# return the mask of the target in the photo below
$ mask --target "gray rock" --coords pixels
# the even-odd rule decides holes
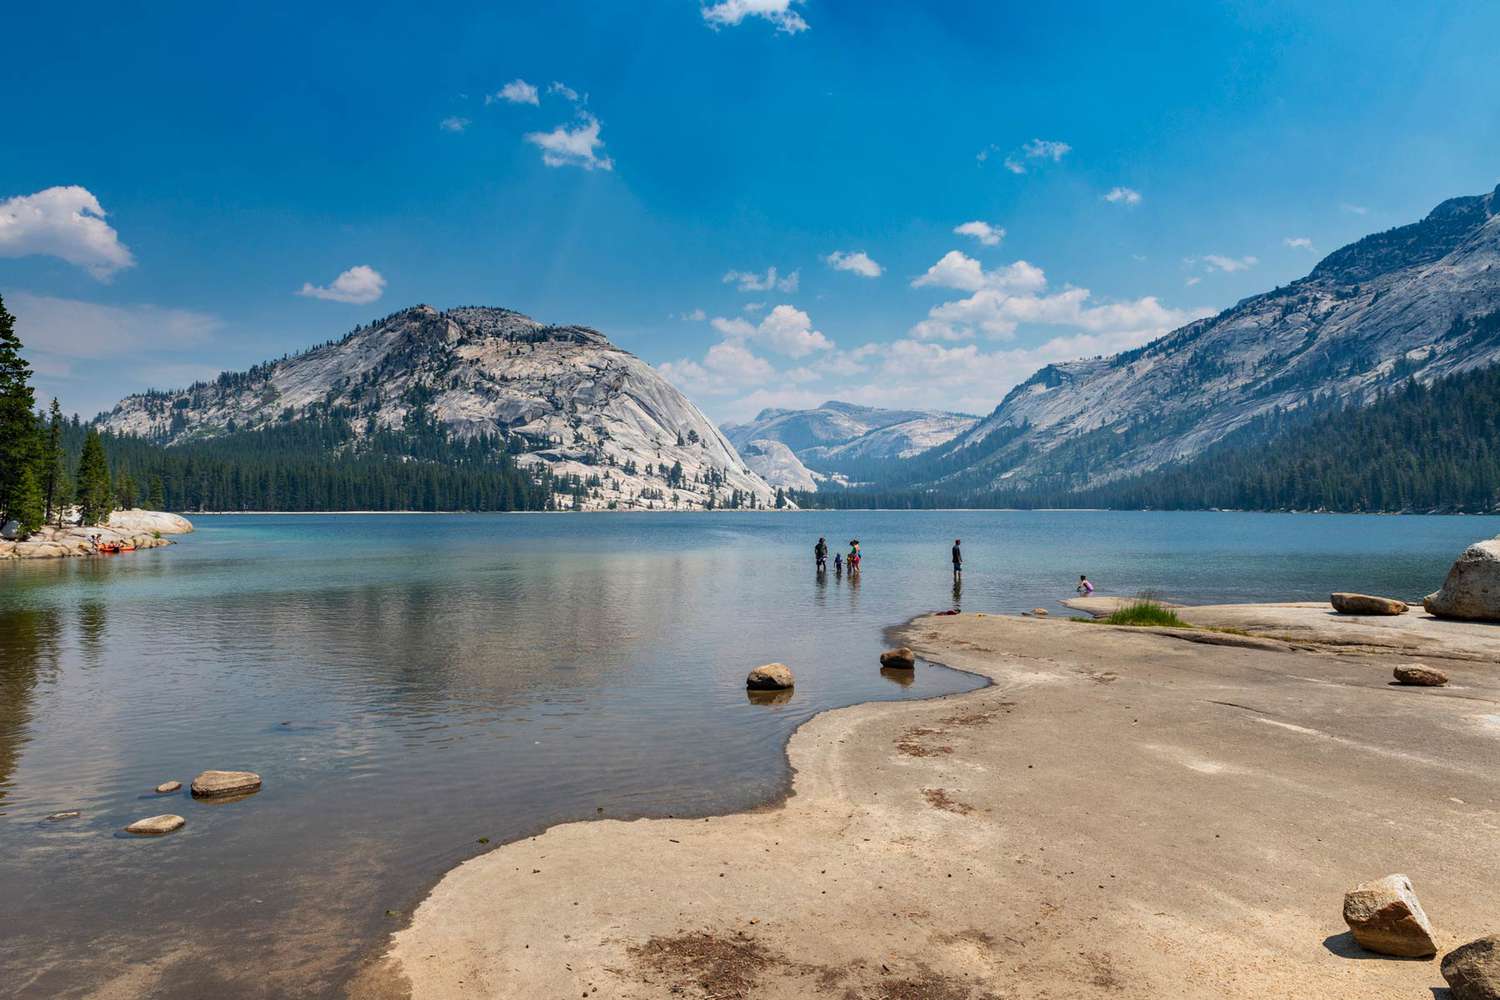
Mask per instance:
[[[747,688],[753,690],[779,690],[792,688],[794,684],[794,676],[788,667],[780,663],[771,663],[756,667],[747,676]]]
[[[165,794],[175,792],[181,789],[181,782],[176,780],[171,780],[162,783],[155,787],[155,792],[159,794]]]
[[[81,811],[77,810],[68,810],[50,814],[44,818],[46,822],[58,822],[81,817]]]
[[[1418,663],[1395,666],[1393,673],[1395,681],[1403,685],[1426,686],[1442,686],[1447,684],[1449,679],[1443,671]]]
[[[1335,611],[1345,614],[1379,616],[1394,616],[1408,612],[1408,604],[1397,599],[1355,593],[1337,592],[1330,595],[1330,601]]]
[[[907,647],[901,647],[896,649],[886,651],[881,654],[879,659],[882,667],[890,669],[913,669],[915,665],[915,659],[913,651]]]
[[[1461,946],[1443,957],[1440,970],[1450,989],[1451,1000],[1500,1000],[1500,935],[1490,935]]]
[[[1441,589],[1425,598],[1423,604],[1428,612],[1439,617],[1486,621],[1500,621],[1500,538],[1473,543],[1467,548],[1451,568]]]
[[[174,814],[165,814],[137,820],[124,828],[126,832],[134,835],[145,836],[160,836],[174,831],[185,825],[185,818]]]
[[[199,774],[191,783],[191,794],[196,798],[211,798],[243,795],[257,791],[262,785],[261,777],[253,772],[208,770]]]
[[[1343,916],[1359,945],[1371,952],[1402,957],[1426,957],[1435,955],[1437,949],[1431,926],[1417,899],[1409,878],[1405,875],[1393,874],[1378,880],[1362,884],[1345,894]]]

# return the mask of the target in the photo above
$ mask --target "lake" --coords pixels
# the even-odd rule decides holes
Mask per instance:
[[[878,670],[884,629],[932,609],[1009,612],[1056,604],[1086,572],[1104,594],[1154,593],[1191,602],[1325,599],[1331,589],[1363,590],[1411,599],[1435,589],[1464,545],[1500,532],[1500,518],[1178,513],[964,511],[548,515],[203,515],[177,546],[114,557],[0,565],[0,996],[69,997],[103,990],[174,997],[332,995],[447,869],[484,849],[574,818],[712,814],[772,802],[790,783],[783,748],[792,729],[820,710],[865,701],[931,697],[973,688],[974,677],[925,664],[905,679]],[[242,801],[215,806],[152,788],[214,767],[262,773],[264,790]],[[752,702],[743,688],[747,670],[772,659],[792,666],[798,686],[786,701]],[[865,554],[861,578],[814,577],[811,549],[819,534],[838,552],[857,536]],[[187,817],[185,829],[161,839],[133,839],[118,832],[128,821],[168,811]],[[952,581],[948,548],[960,536],[967,563],[961,593]]]

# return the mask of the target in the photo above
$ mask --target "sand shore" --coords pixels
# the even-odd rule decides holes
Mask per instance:
[[[943,700],[858,706],[821,715],[796,732],[786,751],[796,771],[793,796],[768,810],[703,820],[598,821],[565,825],[474,859],[449,872],[352,988],[356,997],[847,998],[1303,997],[1340,998],[1425,997],[1444,985],[1436,961],[1380,959],[1354,947],[1339,914],[1343,892],[1357,882],[1395,872],[1409,874],[1446,950],[1500,926],[1500,627],[1435,621],[1416,611],[1396,619],[1348,619],[1311,604],[1186,609],[1187,619],[1237,633],[1130,629],[1064,620],[974,615],[917,618],[898,635],[925,658],[990,677],[993,687]],[[1447,670],[1454,682],[1444,689],[1392,687],[1392,666],[1416,660]]]

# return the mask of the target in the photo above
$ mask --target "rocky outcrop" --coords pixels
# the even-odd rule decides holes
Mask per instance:
[[[161,534],[182,534],[194,532],[194,526],[186,518],[173,513],[132,508],[125,510],[115,510],[109,516],[105,527],[132,534],[157,532]]]
[[[1396,666],[1393,671],[1394,679],[1402,685],[1423,686],[1442,686],[1447,684],[1449,679],[1444,671],[1417,663]]]
[[[769,663],[755,668],[748,674],[746,683],[747,689],[759,691],[791,689],[794,685],[794,676],[786,665],[779,663]]]
[[[150,549],[174,544],[172,540],[161,536],[169,532],[158,528],[142,529],[131,527],[105,526],[92,527],[78,526],[59,528],[50,526],[41,528],[23,541],[11,542],[0,541],[0,559],[46,559],[107,554],[94,544],[95,538],[104,549],[120,548],[126,550]],[[164,515],[151,512],[115,512],[129,514],[148,514],[155,518],[171,518],[187,526],[186,531],[193,531],[190,523],[176,515]],[[180,533],[184,529],[176,528],[173,533]]]
[[[1445,955],[1441,963],[1440,970],[1449,987],[1451,1000],[1500,1000],[1500,935],[1491,935],[1468,943]]]
[[[915,657],[913,651],[908,647],[902,647],[884,652],[880,656],[880,663],[883,668],[894,669],[913,669],[915,665]]]
[[[145,818],[134,822],[125,827],[125,832],[140,836],[159,836],[175,831],[185,825],[185,819],[181,816],[173,814],[164,814]]]
[[[1400,874],[1393,874],[1378,880],[1362,884],[1345,894],[1343,916],[1358,944],[1368,951],[1400,957],[1426,957],[1436,954],[1437,948],[1431,926],[1418,901],[1409,878]]]
[[[1408,605],[1404,602],[1395,599],[1356,593],[1336,592],[1330,595],[1330,602],[1335,611],[1344,614],[1376,616],[1394,616],[1408,612]]]
[[[1427,611],[1437,617],[1484,621],[1500,621],[1500,538],[1471,544],[1452,566],[1441,589],[1425,598],[1423,604]]]
[[[190,787],[192,796],[196,798],[215,798],[246,795],[259,790],[262,784],[262,778],[256,773],[244,771],[229,771],[209,770],[201,773],[193,780]]]

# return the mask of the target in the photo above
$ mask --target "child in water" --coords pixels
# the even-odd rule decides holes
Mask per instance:
[[[836,575],[842,575],[843,569],[843,558],[841,553],[835,553],[834,562],[834,567]]]
[[[1086,575],[1081,575],[1079,584],[1076,588],[1077,593],[1084,596],[1091,596],[1094,592],[1094,586],[1088,579]]]

